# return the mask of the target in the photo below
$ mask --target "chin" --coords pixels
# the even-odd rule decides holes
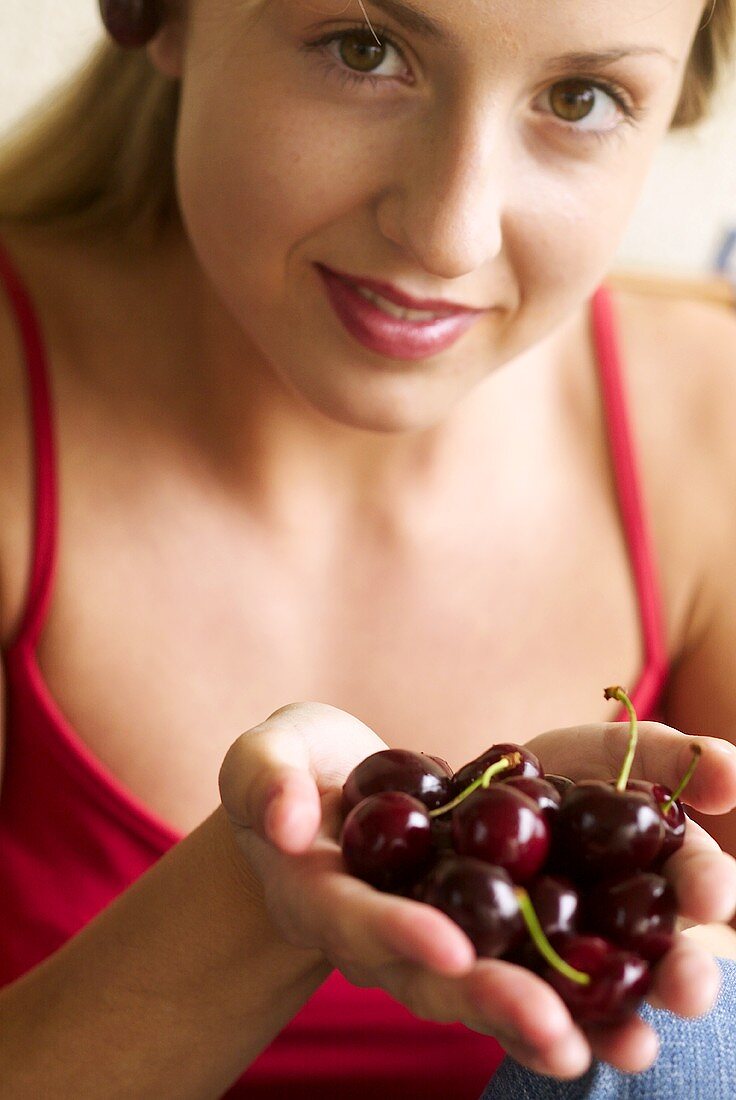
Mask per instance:
[[[351,386],[349,392],[330,389],[299,391],[300,399],[306,402],[313,411],[334,424],[360,431],[386,435],[415,433],[429,430],[448,418],[464,395],[446,386],[435,386],[427,379],[397,384],[395,379],[390,382],[385,378],[365,389]]]

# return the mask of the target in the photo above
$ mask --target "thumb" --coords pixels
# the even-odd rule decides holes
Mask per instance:
[[[233,824],[251,830],[286,853],[297,854],[306,850],[313,841],[321,822],[321,806],[318,788],[311,770],[310,747],[305,739],[278,718],[282,711],[277,711],[261,724],[240,736],[228,750],[219,773],[219,789],[223,806]]]
[[[321,795],[340,790],[351,770],[366,757],[388,747],[377,734],[353,715],[330,705],[316,702],[299,702],[280,708],[262,723],[241,736],[230,748],[222,765],[219,780],[222,803],[232,823],[251,830],[287,854],[297,854],[305,851],[313,841],[322,821]]]

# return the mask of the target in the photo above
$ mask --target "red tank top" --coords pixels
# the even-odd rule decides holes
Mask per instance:
[[[0,986],[9,983],[57,949],[181,838],[169,825],[157,818],[94,757],[60,711],[46,685],[36,659],[36,648],[52,596],[57,544],[57,472],[49,376],[43,340],[32,303],[9,257],[0,247],[0,283],[4,283],[16,319],[27,369],[34,448],[35,491],[33,558],[25,613],[18,634],[3,656],[7,691],[6,742],[3,785],[0,795]],[[227,1095],[253,1099],[297,1095],[300,1100],[411,1100],[476,1100],[503,1056],[494,1040],[455,1025],[441,1026],[418,1020],[380,991],[357,989],[335,972]],[[610,296],[602,286],[591,299],[591,318],[613,467],[640,609],[646,661],[632,698],[642,719],[652,716],[666,678],[667,666],[660,595],[638,483],[627,418]],[[623,708],[616,720],[625,721]]]

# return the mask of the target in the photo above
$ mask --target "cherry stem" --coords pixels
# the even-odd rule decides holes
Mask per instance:
[[[588,985],[592,982],[591,976],[570,966],[554,949],[547,938],[539,922],[527,891],[520,887],[514,889],[521,913],[533,942],[542,955],[550,965],[568,979],[580,985]]]
[[[689,766],[676,789],[664,803],[660,803],[660,809],[663,815],[667,814],[675,802],[681,795],[688,784],[696,768],[703,750],[697,743],[689,747],[692,754],[692,758]]]
[[[633,764],[638,740],[638,725],[636,712],[630,699],[625,690],[619,686],[605,688],[604,696],[607,700],[616,699],[626,707],[630,717],[629,741],[628,750],[615,788],[621,792],[625,791]]]
[[[464,790],[450,802],[429,812],[429,817],[436,817],[451,811],[459,805],[471,794],[480,787],[487,788],[495,776],[512,767],[518,766],[522,760],[521,753],[514,752],[503,756],[486,770]]]

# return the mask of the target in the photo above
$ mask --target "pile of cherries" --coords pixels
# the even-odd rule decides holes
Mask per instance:
[[[651,986],[651,969],[673,945],[677,910],[673,889],[659,873],[665,861],[683,844],[687,819],[679,798],[695,768],[701,749],[694,743],[692,763],[674,793],[660,784],[629,779],[637,744],[637,718],[625,690],[611,686],[603,694],[624,703],[631,717],[628,750],[618,779],[580,781],[544,773],[538,759],[527,749],[511,744],[495,745],[455,773],[442,759],[396,748],[376,753],[354,768],[343,788],[342,854],[347,871],[381,890],[413,898],[441,909],[466,932],[479,956],[501,958],[536,971],[556,989],[578,1022],[594,1026],[617,1023],[634,1014]]]

